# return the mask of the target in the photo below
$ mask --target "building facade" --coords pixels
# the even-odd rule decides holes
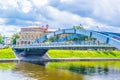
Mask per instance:
[[[17,34],[19,34],[19,39],[17,39],[16,44],[17,45],[21,45],[32,44],[36,39],[41,37],[51,32],[53,32],[48,30],[48,25],[45,26],[40,26],[25,28],[21,28],[21,31]]]
[[[4,44],[7,45],[11,45],[12,43],[12,38],[10,37],[4,37]]]

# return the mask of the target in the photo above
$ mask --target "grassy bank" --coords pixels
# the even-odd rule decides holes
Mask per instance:
[[[48,53],[51,58],[120,58],[120,51],[116,51],[118,50],[114,51],[98,51],[84,50],[49,50]]]
[[[0,49],[0,59],[4,59],[3,58],[5,59],[6,58],[15,58],[14,52],[13,52],[11,48],[6,48],[4,49]]]
[[[85,67],[96,67],[94,66],[101,67],[106,67],[107,69],[108,66],[112,67],[116,67],[120,69],[120,62],[118,61],[81,61],[79,62],[53,62],[49,63],[47,67],[50,68],[54,68],[61,69],[59,68],[65,69],[69,69],[71,67],[82,67],[80,66]]]
[[[6,70],[14,68],[15,64],[16,63],[0,63],[0,69],[2,70]]]

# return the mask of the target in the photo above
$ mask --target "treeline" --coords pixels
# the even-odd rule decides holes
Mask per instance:
[[[18,34],[14,34],[11,38],[11,44],[16,44],[16,40],[20,37],[19,36]],[[5,42],[5,38],[9,38],[4,36],[3,37],[0,33],[0,44],[3,44],[4,46]]]
[[[0,44],[4,44],[4,38],[0,33]]]

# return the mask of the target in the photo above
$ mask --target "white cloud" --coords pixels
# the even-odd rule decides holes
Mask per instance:
[[[120,19],[120,8],[119,10],[120,4],[119,6],[120,2],[119,0],[97,0],[93,1],[85,0],[58,0],[60,1],[52,0],[0,0],[0,31],[1,33],[9,35],[7,32],[11,32],[10,34],[16,32],[15,30],[18,30],[20,25],[28,26],[39,25],[46,25],[46,24],[50,25],[50,28],[59,28],[57,27],[66,28],[70,28],[74,25],[76,25],[83,24],[86,29],[92,29],[97,30],[99,29],[95,27],[98,26],[101,31],[110,31],[119,32],[120,30],[120,28],[118,27]],[[3,28],[5,31],[4,33],[2,30]],[[14,29],[9,29],[9,28],[13,28]],[[55,4],[52,4],[53,3]],[[11,26],[12,25],[14,26]]]
[[[82,17],[79,15],[71,13],[67,11],[61,11],[56,8],[50,6],[46,7],[46,12],[50,13],[46,15],[48,16],[46,17],[52,18],[52,20],[51,21],[47,21],[52,25],[55,26],[56,24],[57,28],[63,26],[65,26],[62,28],[65,28],[66,25],[68,29],[69,28],[73,26],[74,25],[76,25],[83,24],[83,25],[86,29],[102,31],[107,31],[111,32],[109,31],[115,32],[119,32],[120,28],[117,27],[117,28],[113,26],[106,25],[96,21],[94,19],[87,17]],[[99,26],[99,30],[97,27],[95,26]]]
[[[13,26],[1,25],[0,26],[0,33],[4,36],[9,36],[9,37],[13,35],[13,33],[16,33],[20,31],[20,27]]]
[[[101,0],[100,2],[99,0],[94,1],[94,4],[93,7],[94,7],[93,15],[96,16],[97,18],[102,18],[103,20],[107,20],[107,21],[114,21],[113,19],[117,19],[120,18],[119,16],[120,16],[119,12],[120,13],[120,5],[119,5],[120,4],[120,0]],[[116,21],[116,20],[115,21]]]
[[[4,9],[13,8],[11,7],[18,8],[18,6],[17,1],[19,0],[0,0],[0,8]]]
[[[120,5],[120,0],[97,0],[93,1],[87,0],[69,0],[71,1],[67,0],[61,0],[62,2],[57,5],[53,6],[55,5],[52,6],[56,7],[61,10],[72,12],[72,13],[80,15],[85,17],[89,17],[95,19],[97,21],[101,22],[101,23],[113,26],[120,26],[119,22],[120,20],[120,7],[119,3]]]
[[[18,3],[20,4],[19,7],[21,7],[22,11],[25,13],[27,13],[31,11],[32,7],[32,5],[30,1],[26,0],[23,0]]]
[[[32,0],[33,4],[38,7],[47,5],[48,4],[48,0]]]
[[[79,21],[79,16],[77,15],[75,15],[66,11],[61,11],[53,7],[49,7],[51,6],[47,7],[47,12],[50,14],[47,14],[47,16],[53,19],[55,20],[53,21],[57,21],[62,24],[67,24],[65,23],[69,24],[67,23],[71,24],[74,24],[79,22],[80,20]]]
[[[74,1],[75,0],[60,0],[61,3],[68,2],[66,3],[70,3]]]
[[[0,24],[5,24],[6,20],[5,18],[0,18]]]

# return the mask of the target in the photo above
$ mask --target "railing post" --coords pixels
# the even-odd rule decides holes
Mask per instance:
[[[74,29],[74,34],[76,34],[76,29]]]
[[[90,39],[92,36],[92,32],[90,32]]]
[[[65,34],[65,28],[63,31],[63,34]]]
[[[106,42],[107,45],[109,42],[109,37],[107,37]]]

